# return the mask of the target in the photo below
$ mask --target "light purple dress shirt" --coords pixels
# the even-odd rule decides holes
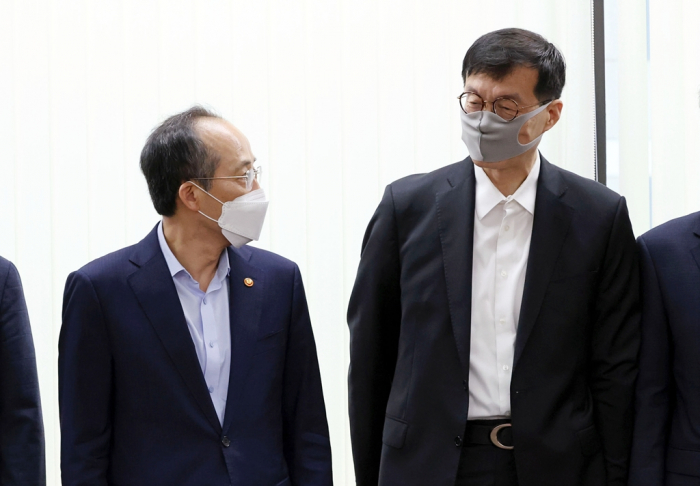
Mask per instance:
[[[228,253],[225,249],[221,254],[216,273],[205,292],[200,290],[199,285],[174,256],[165,239],[162,221],[158,228],[159,243],[175,285],[188,327],[207,386],[219,420],[222,425],[226,406],[230,370],[231,352],[229,305],[229,290],[228,275],[230,271]]]

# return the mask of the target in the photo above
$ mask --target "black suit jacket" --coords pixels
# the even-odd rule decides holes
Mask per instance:
[[[228,249],[230,268],[231,371],[223,427],[215,412],[176,290],[154,230],[139,243],[94,261],[68,276],[64,297],[63,320],[59,343],[59,398],[62,436],[61,461],[63,485],[224,486],[328,486],[332,484],[330,445],[316,351],[302,281],[296,264],[277,255],[251,247]],[[253,279],[253,286],[244,285],[245,278]]]
[[[637,387],[635,431],[630,480],[630,486],[674,486],[700,482],[700,211],[656,227],[637,239],[641,255],[642,295],[642,346]]]
[[[16,268],[10,261],[0,257],[0,485],[46,485],[45,470],[44,433],[34,347],[29,319],[20,278]]]
[[[454,486],[468,409],[473,229],[475,198],[474,166],[469,159],[428,174],[411,176],[390,184],[366,232],[359,268],[348,311],[351,340],[349,391],[352,444],[358,485]],[[543,157],[537,189],[532,238],[516,340],[511,387],[512,428],[518,479],[520,486],[622,485],[626,483],[632,424],[631,408],[639,342],[638,319],[638,272],[635,243],[624,199],[603,186],[551,165]]]

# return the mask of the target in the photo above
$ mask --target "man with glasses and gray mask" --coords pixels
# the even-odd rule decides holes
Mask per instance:
[[[332,485],[330,444],[316,351],[299,267],[278,255],[244,245],[259,237],[269,201],[257,182],[260,172],[246,137],[233,125],[203,108],[196,107],[171,117],[153,131],[141,153],[141,165],[155,209],[163,218],[140,243],[93,261],[68,277],[64,294],[63,319],[59,343],[59,394],[62,440],[62,485],[105,485],[252,486]]]
[[[504,29],[481,36],[467,51],[462,67],[463,93],[459,96],[462,136],[471,157],[428,174],[413,175],[390,184],[365,234],[359,268],[348,311],[351,342],[349,393],[352,442],[357,482],[359,486],[575,486],[626,485],[631,442],[633,390],[639,341],[638,274],[635,242],[624,198],[601,185],[552,165],[537,150],[542,136],[560,120],[566,63],[557,48],[539,35],[522,29]]]

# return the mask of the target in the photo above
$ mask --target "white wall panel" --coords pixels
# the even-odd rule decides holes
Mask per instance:
[[[305,9],[304,34],[306,76],[306,132],[307,182],[306,197],[308,202],[306,218],[308,235],[314,235],[307,240],[307,269],[305,280],[314,332],[318,343],[326,343],[317,349],[324,387],[324,392],[327,409],[345,412],[328,416],[333,452],[341,460],[349,450],[346,431],[347,389],[346,380],[340,379],[347,370],[346,329],[341,324],[344,318],[343,289],[343,251],[343,201],[342,194],[345,189],[342,176],[342,102],[338,88],[342,71],[341,54],[342,48],[340,0],[328,0],[316,4],[308,2]],[[339,468],[334,472],[336,484],[343,484],[343,470]]]
[[[379,179],[381,187],[400,177],[416,172],[415,155],[416,135],[415,126],[415,73],[414,56],[417,42],[423,37],[415,34],[418,21],[415,17],[411,2],[403,0],[387,0],[378,3],[377,47],[378,65],[377,79],[378,85],[378,135]]]
[[[124,81],[125,75],[124,64],[122,4],[118,2],[97,3],[87,2],[87,85],[86,89],[87,103],[87,141],[88,175],[87,192],[89,196],[89,254],[92,259],[125,246],[127,222],[126,215],[124,141]]]
[[[683,181],[685,198],[681,214],[700,210],[700,192],[699,188],[700,174],[700,144],[698,144],[698,134],[700,134],[700,64],[697,59],[700,51],[700,31],[697,27],[697,21],[700,17],[700,2],[693,0],[682,0],[682,27],[683,35],[681,43],[684,47],[682,63],[684,84],[678,98],[689,101],[681,103],[683,116],[679,118],[685,129]],[[666,69],[673,71],[675,67],[668,66]],[[661,108],[656,116],[661,117]],[[676,43],[668,47],[673,49]],[[681,208],[674,208],[674,212]]]
[[[669,123],[669,108],[675,104],[654,102],[659,99],[676,98],[682,99],[683,88],[684,56],[683,30],[678,28],[683,22],[683,14],[681,8],[669,8],[666,2],[649,0],[650,42],[650,87],[652,99],[650,112],[652,137],[652,222],[654,226],[677,215],[674,209],[683,207],[685,199],[684,167],[685,159],[685,126],[681,123]],[[682,102],[675,106],[684,106]],[[675,31],[675,35],[668,34]],[[683,117],[682,111],[679,115]]]
[[[264,183],[272,201],[269,209],[270,248],[274,248],[283,255],[297,262],[305,275],[308,268],[308,233],[307,229],[308,207],[308,166],[306,129],[307,125],[306,100],[308,83],[305,61],[305,21],[303,0],[293,0],[284,2],[276,2],[270,10],[269,41],[267,53],[259,52],[269,58],[269,95],[270,125],[267,143],[269,147],[269,161]]]
[[[4,0],[0,5],[0,104],[3,108],[0,112],[0,147],[4,147],[0,155],[0,173],[7,182],[0,193],[0,208],[2,212],[0,219],[0,250],[5,258],[14,259],[16,255],[16,240],[17,236],[15,231],[16,217],[16,170],[15,147],[16,132],[15,125],[15,65],[14,61],[15,53],[15,27],[14,2]]]
[[[159,2],[136,0],[122,0],[123,12],[121,20],[123,31],[122,35],[124,72],[123,83],[123,137],[124,145],[122,151],[125,180],[125,234],[126,244],[133,244],[141,240],[152,228],[157,220],[157,215],[151,204],[145,181],[139,167],[140,153],[145,141],[156,124],[171,113],[160,109],[159,50],[160,46],[159,29]],[[181,76],[192,76],[193,66],[182,63]],[[184,108],[191,99],[183,99],[181,103]]]
[[[46,354],[37,354],[42,387],[41,391],[46,435],[47,472],[50,478],[60,475],[59,455],[60,447],[60,432],[57,407],[58,391],[55,375],[59,326],[45,326],[52,321],[56,322],[61,313],[62,302],[61,295],[57,290],[64,286],[68,273],[78,268],[89,260],[89,212],[91,196],[89,177],[88,145],[87,48],[87,2],[64,2],[53,0],[50,4],[49,99],[51,186],[51,257],[53,270],[51,281],[52,310],[46,321],[31,314],[34,309],[29,307],[33,326],[40,325],[44,336],[50,336],[49,347]]]
[[[15,209],[16,221],[13,229],[16,245],[14,261],[21,273],[31,321],[38,366],[45,372],[39,375],[45,426],[49,438],[47,442],[48,468],[55,471],[57,451],[54,431],[57,417],[55,404],[56,380],[48,370],[54,370],[57,355],[55,333],[52,325],[54,293],[46,290],[52,288],[54,265],[52,254],[52,198],[51,175],[53,170],[51,162],[49,100],[49,67],[50,61],[49,38],[50,26],[48,5],[42,0],[14,2],[14,38],[12,44],[14,51],[14,93]]]
[[[414,152],[416,172],[429,172],[456,160],[451,157],[450,143],[454,136],[455,120],[459,121],[459,106],[457,97],[461,92],[460,62],[451,62],[449,46],[449,24],[451,12],[443,7],[442,2],[428,2],[413,0],[411,7],[416,22],[415,30],[419,32],[432,32],[430,36],[413,36],[414,68],[412,75],[414,79]]]
[[[647,18],[646,5],[635,0],[625,0],[619,3],[619,24],[618,28],[619,56],[619,86],[618,90],[619,102],[619,124],[620,192],[626,196],[634,231],[638,236],[650,228],[649,182],[650,178],[649,161],[649,123],[648,98],[649,94],[647,48]]]
[[[270,117],[285,118],[282,111],[273,108],[271,94],[273,89],[279,90],[279,96],[287,95],[284,85],[284,79],[279,73],[274,80],[269,74],[281,72],[275,67],[269,67],[272,59],[269,54],[270,36],[270,4],[266,2],[252,2],[244,0],[236,0],[232,5],[228,28],[232,37],[230,50],[223,62],[227,59],[233,67],[232,83],[228,86],[232,99],[230,121],[237,125],[249,138],[253,152],[263,170],[261,182],[268,194],[272,188],[269,183],[275,172],[270,155]],[[270,249],[270,234],[272,225],[265,224],[258,246]],[[285,151],[279,151],[283,161]],[[270,207],[270,213],[276,210]]]
[[[700,69],[697,62],[697,54],[700,47],[700,36],[693,20],[700,12],[700,5],[691,1],[677,1],[670,4],[656,0],[649,0],[650,90],[648,100],[650,108],[652,184],[651,203],[652,225],[656,226],[668,220],[700,209],[700,198],[698,194],[698,182],[700,178],[700,150],[697,143],[697,138],[700,131],[700,116],[698,102],[700,87]]]
[[[234,123],[247,135],[264,173],[261,183],[272,200],[260,245],[298,262],[304,279],[316,338],[332,439],[335,483],[354,484],[347,417],[348,335],[345,314],[356,271],[365,228],[388,182],[412,173],[429,171],[465,158],[456,98],[461,92],[461,63],[466,49],[481,33],[513,25],[537,30],[562,49],[569,65],[563,121],[544,137],[543,152],[551,161],[590,177],[593,173],[593,131],[590,15],[586,2],[499,0],[491,3],[455,0],[266,0],[125,0],[104,3],[85,0],[0,0],[0,168],[8,183],[0,193],[0,253],[16,262],[24,282],[35,336],[46,426],[49,485],[60,484],[56,360],[63,286],[68,273],[100,255],[139,241],[158,221],[138,165],[141,148],[152,129],[169,115],[198,103],[213,109]]]

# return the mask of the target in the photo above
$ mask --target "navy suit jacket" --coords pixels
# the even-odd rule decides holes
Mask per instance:
[[[315,345],[301,278],[297,266],[284,258],[257,248],[228,249],[230,265],[231,370],[224,422],[222,428],[209,395],[177,293],[154,229],[142,242],[93,261],[68,277],[64,294],[63,321],[59,343],[59,396],[62,438],[61,463],[63,486],[91,485],[265,486],[332,485],[330,444]],[[244,285],[245,278],[253,279],[253,287]]]
[[[0,484],[24,486],[46,484],[45,471],[44,433],[34,347],[29,319],[20,278],[15,265],[0,256]]]
[[[347,315],[351,333],[351,362],[349,380],[352,444],[358,486],[454,486],[468,413],[475,188],[474,166],[470,159],[429,173],[411,176],[390,184],[365,234],[360,264]],[[632,430],[632,409],[639,339],[638,266],[634,237],[623,198],[599,184],[556,167],[542,158],[537,190],[532,236],[516,339],[511,386],[512,435],[519,486],[626,486]]]
[[[642,345],[636,402],[636,417],[630,486],[671,486],[700,483],[700,212],[664,223],[638,238],[641,260],[642,286]]]

